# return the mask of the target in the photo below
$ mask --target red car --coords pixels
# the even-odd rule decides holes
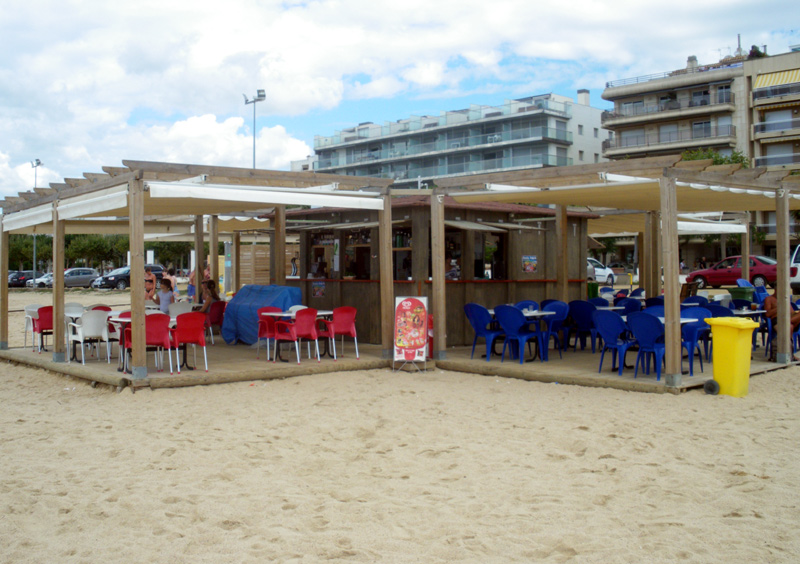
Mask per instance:
[[[687,277],[686,282],[697,282],[699,288],[727,286],[736,286],[737,280],[741,278],[741,269],[740,256],[733,256],[725,259],[706,269],[691,272]],[[777,277],[777,261],[769,257],[761,256],[750,256],[750,282],[755,286],[775,285]],[[793,266],[791,276],[797,271]]]

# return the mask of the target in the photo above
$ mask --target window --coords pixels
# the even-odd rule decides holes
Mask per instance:
[[[595,163],[599,163],[599,155],[598,153],[594,153],[594,161]]]
[[[717,88],[717,99],[718,103],[730,103],[732,100],[731,88],[730,85],[722,85]]]
[[[678,124],[667,124],[659,126],[659,142],[664,143],[674,142],[678,140]]]
[[[701,122],[694,122],[692,126],[692,135],[693,139],[704,138],[711,137],[711,125],[710,121],[703,121]]]
[[[709,105],[709,90],[703,90],[701,91],[696,91],[692,93],[691,105],[694,106]]]
[[[579,152],[579,160],[582,161],[584,160],[584,152],[585,151],[581,150]]]
[[[628,130],[621,132],[621,141],[620,146],[625,147],[644,145],[645,143],[645,134],[644,129],[640,129]]]
[[[578,133],[579,135],[583,135],[583,125],[578,124]]]
[[[598,128],[594,128],[594,138],[599,138],[599,130]]]

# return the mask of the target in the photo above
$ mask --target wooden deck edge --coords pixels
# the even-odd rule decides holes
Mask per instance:
[[[31,358],[28,353],[23,357],[16,353],[14,348],[6,350],[0,350],[0,358],[21,366],[27,366],[53,373],[65,375],[95,383],[101,383],[121,389],[130,385],[130,379],[121,375],[100,373],[84,369],[82,364],[74,362],[70,363],[53,362],[51,352],[45,353],[41,357]]]

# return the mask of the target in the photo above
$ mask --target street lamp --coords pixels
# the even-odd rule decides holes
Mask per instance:
[[[256,95],[253,99],[248,99],[248,97],[243,94],[244,99],[246,104],[253,104],[253,168],[256,169],[256,103],[259,102],[264,101],[266,97],[265,94],[265,90],[259,88]]]
[[[34,231],[33,236],[33,278],[34,282],[33,287],[36,287],[37,270],[36,243],[36,234]],[[34,168],[35,178],[34,185],[34,189],[38,188],[37,187],[38,181],[38,167],[43,164],[38,158],[31,162],[32,168]]]

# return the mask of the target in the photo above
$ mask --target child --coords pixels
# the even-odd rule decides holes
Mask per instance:
[[[174,303],[175,299],[170,280],[166,278],[162,278],[160,282],[160,290],[154,295],[153,300],[160,306],[160,310],[164,313],[169,314],[169,304]]]

